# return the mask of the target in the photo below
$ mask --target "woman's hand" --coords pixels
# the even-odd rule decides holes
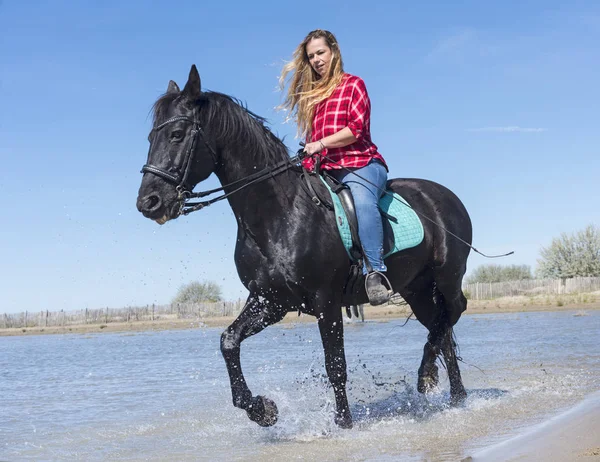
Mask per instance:
[[[308,155],[312,155],[321,152],[326,149],[342,148],[354,143],[358,140],[348,126],[344,128],[332,135],[327,136],[315,142],[307,143],[304,150]]]
[[[308,154],[308,155],[312,155],[320,152],[325,148],[324,144],[320,141],[316,141],[316,142],[307,143],[304,148],[304,152]]]

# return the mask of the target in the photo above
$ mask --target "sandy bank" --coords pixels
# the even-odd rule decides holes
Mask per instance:
[[[227,327],[235,318],[233,317],[207,317],[199,319],[172,319],[101,324],[88,324],[63,326],[0,329],[0,336],[33,335],[75,333],[80,334],[110,332],[132,332],[155,331],[182,329],[190,329],[202,327]],[[600,310],[600,302],[596,301],[588,303],[575,303],[559,306],[555,303],[544,305],[533,305],[524,303],[516,297],[511,298],[483,301],[469,301],[466,315],[477,314],[533,312],[544,311],[551,311],[556,312],[569,311],[576,315],[585,315],[586,311]],[[390,305],[375,307],[367,305],[365,309],[365,320],[383,322],[394,319],[405,318],[409,316],[412,311],[406,306],[398,306]],[[288,313],[281,323],[308,322],[316,322],[314,317],[292,313]]]
[[[520,435],[479,451],[463,461],[510,462],[526,462],[531,461],[562,462],[566,461],[595,462],[600,461],[600,393],[595,393],[573,408],[549,420],[527,430]]]

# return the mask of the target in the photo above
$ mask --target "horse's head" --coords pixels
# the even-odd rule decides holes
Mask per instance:
[[[155,103],[153,126],[149,136],[150,145],[147,162],[142,169],[143,176],[137,199],[137,208],[145,216],[161,224],[180,215],[184,204],[196,184],[202,181],[215,171],[218,165],[216,149],[202,129],[200,109],[202,97],[200,77],[194,64],[182,92],[174,81],[169,82],[167,92]]]

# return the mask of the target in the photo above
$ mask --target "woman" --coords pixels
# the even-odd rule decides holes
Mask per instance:
[[[359,228],[359,235],[365,255],[374,270],[368,274],[367,265],[363,265],[363,272],[366,276],[366,289],[371,305],[379,305],[389,301],[389,291],[384,283],[386,267],[383,261],[383,227],[378,203],[387,181],[387,165],[371,139],[370,130],[370,102],[364,82],[361,78],[344,72],[341,53],[337,40],[331,32],[319,29],[309,33],[295,51],[291,62],[284,67],[280,80],[281,89],[285,87],[287,75],[291,74],[285,101],[282,106],[295,118],[300,133],[307,141],[304,150],[308,155],[303,162],[304,168],[314,170],[316,156],[321,157],[320,169],[328,170],[331,175],[349,186],[354,200]]]

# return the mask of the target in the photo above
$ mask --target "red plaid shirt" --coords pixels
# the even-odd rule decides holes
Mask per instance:
[[[371,141],[370,126],[370,101],[364,81],[359,77],[349,74],[344,74],[341,82],[328,99],[316,104],[310,138],[313,143],[327,136],[333,135],[348,126],[357,141],[343,148],[326,148],[318,154],[328,156],[330,160],[322,158],[321,169],[360,168],[365,166],[373,159],[377,159],[387,166],[376,145]],[[302,161],[303,166],[310,171],[314,170],[315,161],[310,156]]]

